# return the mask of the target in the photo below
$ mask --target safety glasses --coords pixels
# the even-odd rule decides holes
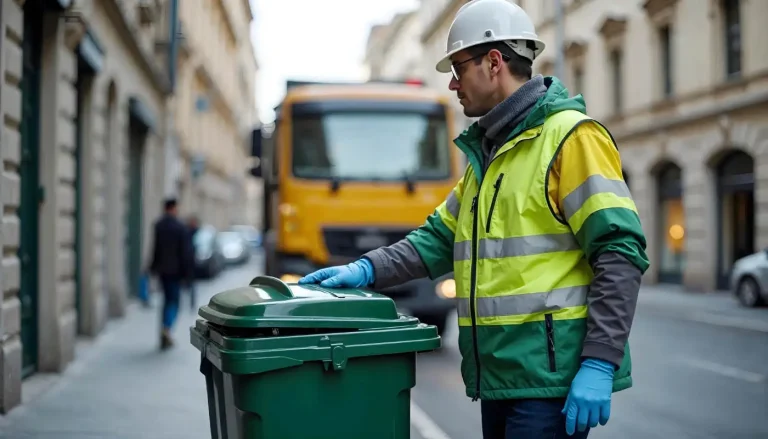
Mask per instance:
[[[460,80],[460,71],[463,72],[465,68],[458,68],[466,63],[483,57],[487,55],[487,53],[483,53],[485,54],[478,55],[465,60],[455,64],[451,64],[451,71],[454,79],[458,81]],[[502,53],[501,56],[504,61],[509,61],[510,57],[507,55]]]
[[[466,63],[482,57],[486,55],[487,54],[482,54],[470,58],[455,64],[451,64],[451,71],[454,78],[458,81],[460,80],[460,73],[458,72],[465,70],[462,68],[458,68],[461,66]]]

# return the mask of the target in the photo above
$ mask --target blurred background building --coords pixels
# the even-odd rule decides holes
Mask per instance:
[[[573,94],[583,93],[590,115],[605,123],[617,141],[623,159],[625,175],[637,203],[648,240],[648,250],[652,263],[644,282],[678,283],[699,290],[726,289],[733,261],[768,247],[768,198],[759,194],[768,193],[768,50],[768,29],[763,22],[768,15],[768,2],[739,0],[518,0],[534,21],[539,35],[548,47],[534,65],[534,72],[553,76],[562,65],[559,75]],[[421,0],[418,12],[421,35],[422,78],[427,86],[448,93],[449,76],[437,73],[433,65],[445,52],[447,32],[456,12],[466,0]],[[382,76],[386,65],[399,56],[394,48],[398,39],[386,34],[401,26],[401,16],[396,16],[392,23],[372,28],[367,57],[372,77]],[[473,120],[458,118],[461,130]],[[559,28],[563,50],[557,51]],[[409,48],[409,55],[419,49]]]
[[[178,61],[178,93],[175,100],[175,109],[180,165],[175,182],[183,214],[195,214],[204,222],[219,228],[227,227],[233,223],[244,223],[249,202],[245,185],[247,164],[246,158],[250,142],[250,134],[257,120],[255,101],[256,62],[250,36],[250,24],[253,18],[248,0],[224,1],[179,1],[182,49]]]
[[[140,276],[149,263],[153,223],[161,213],[163,197],[180,193],[185,212],[200,214],[203,220],[220,226],[244,222],[248,205],[245,155],[250,131],[256,123],[254,84],[257,66],[249,36],[251,16],[248,0],[77,0],[3,0],[0,7],[0,110],[4,126],[0,149],[3,165],[0,182],[2,256],[0,312],[0,412],[6,412],[21,402],[21,379],[42,372],[62,372],[74,358],[77,338],[97,336],[110,318],[124,316],[130,296],[137,294]],[[174,5],[181,5],[182,28],[173,25]],[[172,99],[176,66],[174,52],[178,52],[178,98]],[[203,163],[194,178],[189,175],[197,162]],[[182,35],[180,47],[173,42]]]

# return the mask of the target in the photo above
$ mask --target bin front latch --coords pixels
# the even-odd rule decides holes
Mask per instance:
[[[347,361],[347,357],[343,343],[332,343],[330,346],[330,361],[326,360],[324,363],[325,369],[328,370],[330,362],[332,365],[334,370],[342,370],[346,367]]]

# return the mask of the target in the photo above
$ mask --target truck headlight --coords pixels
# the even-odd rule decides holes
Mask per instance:
[[[456,287],[454,279],[446,279],[438,283],[436,287],[436,294],[441,297],[447,299],[452,299],[456,297]]]
[[[289,283],[297,283],[301,276],[294,274],[283,274],[280,278],[282,282]]]

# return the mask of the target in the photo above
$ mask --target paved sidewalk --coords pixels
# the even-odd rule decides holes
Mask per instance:
[[[27,439],[89,439],[93,438],[122,439],[210,438],[204,377],[199,373],[199,353],[189,343],[188,329],[194,321],[186,293],[182,298],[182,307],[175,332],[177,346],[172,351],[162,352],[158,351],[159,335],[159,296],[154,296],[155,305],[149,310],[134,305],[125,318],[111,323],[105,332],[86,348],[82,343],[76,360],[58,379],[44,376],[34,376],[25,386],[25,403],[4,417],[0,417],[0,438]],[[253,278],[253,267],[246,266],[227,271],[210,283],[200,283],[197,301],[205,304],[213,293],[247,283]],[[28,389],[45,387],[37,398],[28,401]]]

